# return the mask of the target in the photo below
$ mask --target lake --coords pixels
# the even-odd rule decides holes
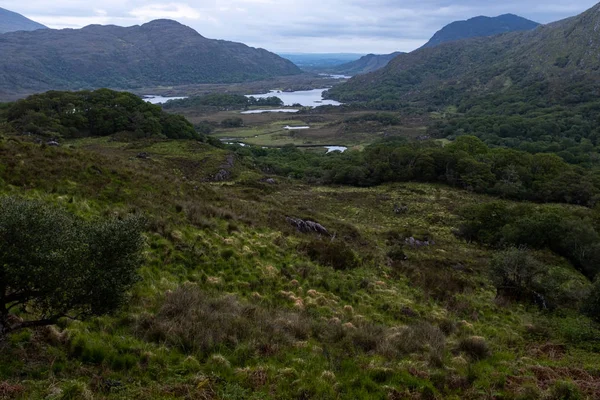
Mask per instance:
[[[142,96],[144,100],[152,104],[161,104],[165,103],[170,100],[179,100],[188,98],[186,97],[167,97],[152,95],[146,95]]]
[[[325,78],[342,79],[350,79],[353,77],[351,76],[346,75],[330,74],[320,73],[319,75]]]
[[[333,100],[323,100],[323,93],[328,89],[315,89],[313,90],[303,91],[285,92],[273,90],[266,94],[259,94],[247,95],[247,97],[264,98],[275,96],[280,98],[284,103],[285,106],[292,106],[296,104],[299,104],[305,107],[314,107],[326,105],[338,106],[342,104]]]
[[[345,152],[348,148],[344,146],[325,146],[326,150],[327,148],[327,153],[338,152]]]
[[[244,111],[240,113],[246,115],[250,114],[271,113],[296,113],[300,111],[297,109],[261,109],[257,110],[254,110]]]

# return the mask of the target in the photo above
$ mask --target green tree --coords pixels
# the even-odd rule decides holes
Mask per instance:
[[[137,269],[142,261],[143,238],[141,234],[143,222],[139,217],[132,217],[121,220],[109,220],[89,221],[81,219],[66,211],[37,201],[24,200],[13,197],[0,198],[0,338],[9,333],[23,328],[50,325],[65,317],[79,319],[111,312],[123,304],[127,298],[127,292],[138,279]]]
[[[536,260],[525,247],[517,248],[513,247],[498,253],[492,259],[490,266],[490,272],[492,280],[497,288],[498,294],[513,297],[519,299],[524,299],[535,292],[535,281],[539,276],[545,272],[543,265]]]

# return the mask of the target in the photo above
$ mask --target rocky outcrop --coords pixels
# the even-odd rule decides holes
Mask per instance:
[[[322,225],[316,222],[308,220],[304,220],[295,218],[288,217],[286,220],[299,231],[303,233],[316,233],[325,235],[329,235],[328,230]]]

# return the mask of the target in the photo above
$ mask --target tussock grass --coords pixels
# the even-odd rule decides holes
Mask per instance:
[[[110,399],[131,398],[279,398],[283,399],[336,398],[478,398],[491,391],[509,399],[525,393],[519,383],[534,385],[541,396],[549,395],[555,381],[570,381],[588,398],[598,380],[596,375],[598,330],[590,320],[569,311],[551,314],[510,302],[498,301],[486,270],[494,250],[456,238],[452,231],[460,222],[457,212],[464,205],[488,202],[491,198],[440,186],[411,183],[368,188],[308,186],[280,176],[276,185],[261,183],[262,173],[235,160],[230,181],[216,183],[209,180],[227,161],[227,151],[189,142],[142,141],[131,144],[90,139],[59,148],[45,148],[16,140],[0,140],[0,191],[61,204],[81,216],[144,214],[150,222],[147,234],[146,263],[140,271],[143,280],[133,289],[130,303],[118,314],[80,323],[66,321],[53,332],[26,332],[0,345],[0,395],[36,399],[72,393]],[[562,258],[546,256],[545,263],[552,266],[554,283],[567,274],[576,286],[563,289],[565,299],[577,298],[569,294],[585,287],[576,271],[561,274],[569,265]],[[287,215],[321,222],[335,239],[299,233],[285,221]],[[406,236],[434,240],[437,244],[415,249],[404,242]],[[405,204],[409,210],[400,216],[393,212],[394,204]],[[136,159],[137,152],[149,152],[150,160]],[[562,346],[551,357],[548,343]],[[528,381],[518,381],[523,371],[531,377]],[[473,337],[482,337],[486,345],[475,343]]]

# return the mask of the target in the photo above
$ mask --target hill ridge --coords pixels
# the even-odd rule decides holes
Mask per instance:
[[[256,49],[241,43],[206,38],[193,29],[176,21],[162,19],[129,27],[110,25],[90,25],[80,29],[71,29],[8,33],[0,37],[0,52],[5,55],[0,62],[0,69],[8,72],[0,77],[0,88],[6,91],[24,89],[37,91],[54,90],[90,89],[102,87],[125,88],[144,87],[162,85],[180,85],[202,83],[227,83],[263,79],[273,76],[300,74],[300,69],[291,62],[263,49]]]

